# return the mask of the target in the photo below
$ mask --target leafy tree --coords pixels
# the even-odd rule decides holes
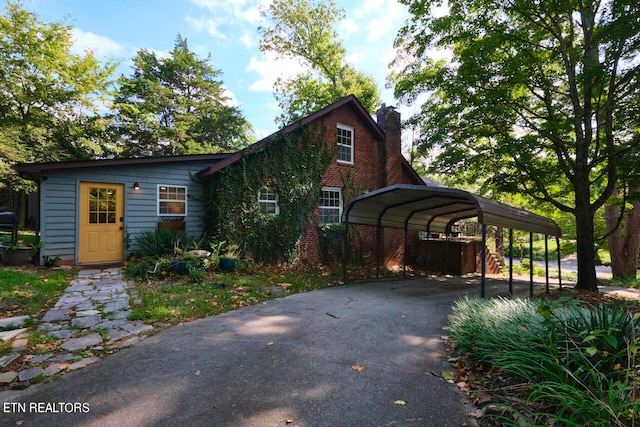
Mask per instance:
[[[399,52],[394,64],[401,70],[391,76],[397,96],[408,102],[415,101],[420,94],[427,94],[427,100],[411,122],[422,130],[420,146],[424,153],[434,153],[434,169],[470,180],[481,180],[493,190],[524,194],[575,216],[578,262],[578,288],[597,292],[594,239],[594,214],[610,197],[631,156],[637,156],[640,142],[638,104],[639,92],[640,3],[634,0],[577,0],[536,2],[528,0],[465,0],[450,2],[450,10],[443,16],[434,16],[431,12],[441,1],[401,0],[413,15],[401,30],[396,41]],[[429,59],[432,49],[446,49],[453,55],[450,61]]]
[[[132,77],[121,76],[114,106],[117,131],[123,136],[123,155],[129,157],[152,155],[172,155],[234,151],[252,142],[252,129],[237,107],[231,106],[220,78],[222,72],[212,67],[210,54],[206,59],[200,59],[188,49],[187,40],[178,35],[175,45],[168,58],[158,57],[154,52],[144,49],[140,50],[134,59]]]
[[[267,9],[261,10],[263,15],[272,25],[258,28],[262,36],[259,49],[264,52],[273,52],[282,57],[288,57],[296,59],[311,70],[288,79],[280,78],[276,81],[274,92],[283,113],[276,121],[284,125],[297,120],[350,94],[356,95],[367,110],[373,113],[380,103],[380,96],[378,88],[373,78],[358,71],[345,61],[346,51],[333,27],[335,21],[344,18],[345,12],[332,1],[276,0]]]
[[[104,119],[97,114],[99,102],[105,94],[105,89],[114,70],[114,64],[100,65],[92,53],[78,55],[71,53],[72,40],[71,26],[64,23],[48,23],[39,21],[37,15],[26,10],[17,3],[8,2],[0,18],[0,185],[14,190],[33,190],[33,183],[21,179],[10,167],[19,162],[55,161],[69,159],[84,159],[104,154],[107,149],[101,142],[101,133],[105,126]]]

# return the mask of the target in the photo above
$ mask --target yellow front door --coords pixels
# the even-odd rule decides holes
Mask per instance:
[[[93,263],[122,261],[124,257],[124,184],[113,184],[81,182],[80,186],[79,233],[79,263]]]

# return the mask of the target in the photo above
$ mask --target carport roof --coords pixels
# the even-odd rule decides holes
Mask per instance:
[[[342,218],[345,223],[369,225],[379,225],[384,227],[435,232],[446,232],[455,221],[467,218],[478,217],[478,223],[550,235],[559,237],[561,233],[559,226],[553,221],[541,216],[461,190],[444,187],[434,187],[399,184],[372,191],[352,199],[344,210]]]

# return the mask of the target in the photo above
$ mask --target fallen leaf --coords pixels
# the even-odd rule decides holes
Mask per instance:
[[[197,370],[193,373],[197,376],[200,375],[201,371],[199,370]]]
[[[442,378],[446,380],[446,381],[450,383],[454,383],[454,379],[456,374],[455,372],[447,371],[443,371],[442,374]]]
[[[477,397],[473,402],[473,404],[479,406],[483,406],[487,403],[491,402],[492,399],[490,395],[480,392]]]
[[[398,400],[394,401],[394,404],[401,405],[406,405],[407,403],[406,401],[402,400]]]
[[[365,369],[364,366],[358,365],[352,365],[352,369],[359,372],[363,371]]]
[[[269,342],[265,345],[270,346],[271,346],[275,343],[273,342]]]

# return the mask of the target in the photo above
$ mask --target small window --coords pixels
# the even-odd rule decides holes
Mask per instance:
[[[337,161],[341,163],[354,164],[353,153],[353,139],[354,132],[353,128],[342,125],[337,125]]]
[[[187,188],[182,186],[178,186],[158,185],[158,215],[163,216],[186,216],[187,212]]]
[[[342,206],[342,200],[341,189],[337,188],[330,188],[324,187],[321,192],[319,207],[320,224],[324,225],[331,224],[338,224],[341,222]]]
[[[278,197],[274,190],[268,187],[263,187],[259,194],[258,202],[260,214],[267,215],[272,215],[274,216],[279,214]]]

